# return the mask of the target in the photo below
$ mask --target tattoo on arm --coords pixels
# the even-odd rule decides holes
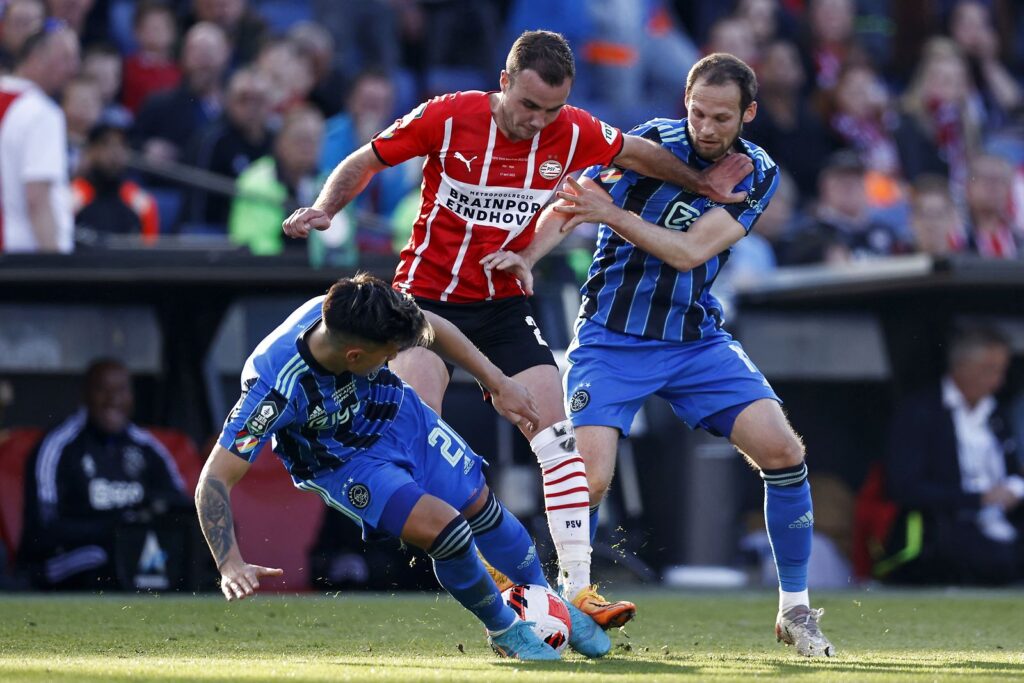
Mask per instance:
[[[210,477],[204,479],[200,492],[197,509],[201,527],[206,538],[218,568],[222,565],[231,550],[235,547],[236,543],[233,526],[233,519],[228,490],[223,481]]]

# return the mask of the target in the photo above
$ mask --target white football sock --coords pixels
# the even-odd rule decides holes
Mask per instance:
[[[559,582],[564,589],[566,597],[572,598],[583,588],[590,585],[590,566],[589,491],[584,462],[578,452],[571,420],[563,420],[540,432],[529,442],[542,471],[544,499],[550,531],[559,561]]]
[[[809,593],[806,588],[802,591],[792,592],[783,591],[780,587],[779,596],[779,611],[783,613],[795,606],[800,605],[809,606]]]

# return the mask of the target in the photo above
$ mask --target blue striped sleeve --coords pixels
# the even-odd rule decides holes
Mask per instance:
[[[294,408],[286,395],[276,387],[259,378],[254,382],[250,382],[226,420],[217,443],[234,454],[251,462],[256,458],[262,447],[272,435],[292,422],[295,414]]]

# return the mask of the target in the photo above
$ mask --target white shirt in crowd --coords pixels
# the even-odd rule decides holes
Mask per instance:
[[[992,396],[986,396],[971,408],[952,379],[947,376],[942,379],[942,396],[944,405],[951,410],[955,429],[962,488],[967,493],[982,494],[998,484],[1005,484],[1019,498],[1024,498],[1024,478],[1016,474],[1008,475],[1003,448],[989,423],[997,403]],[[1017,535],[1000,508],[988,506],[980,511],[978,520],[981,531],[994,540],[1011,541]]]
[[[27,182],[50,181],[50,201],[58,232],[57,241],[60,253],[70,253],[73,249],[73,219],[67,159],[66,125],[63,113],[59,106],[31,81],[13,76],[0,77],[0,253],[24,253],[38,251],[39,246],[30,221],[24,188]]]

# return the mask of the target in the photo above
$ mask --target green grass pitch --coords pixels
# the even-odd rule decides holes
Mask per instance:
[[[480,625],[447,596],[362,594],[296,595],[265,594],[243,602],[227,603],[213,595],[191,596],[110,595],[91,597],[0,594],[0,681],[251,681],[264,680],[315,681],[568,681],[748,681],[754,677],[806,681],[1024,681],[1024,594],[1020,592],[949,591],[903,592],[869,590],[814,594],[815,604],[827,608],[822,624],[840,652],[830,660],[804,660],[774,640],[772,629],[776,600],[771,592],[676,592],[619,588],[615,592],[637,600],[641,616],[622,632],[613,632],[614,652],[603,660],[588,661],[569,653],[560,663],[524,664],[496,658],[486,645]]]

